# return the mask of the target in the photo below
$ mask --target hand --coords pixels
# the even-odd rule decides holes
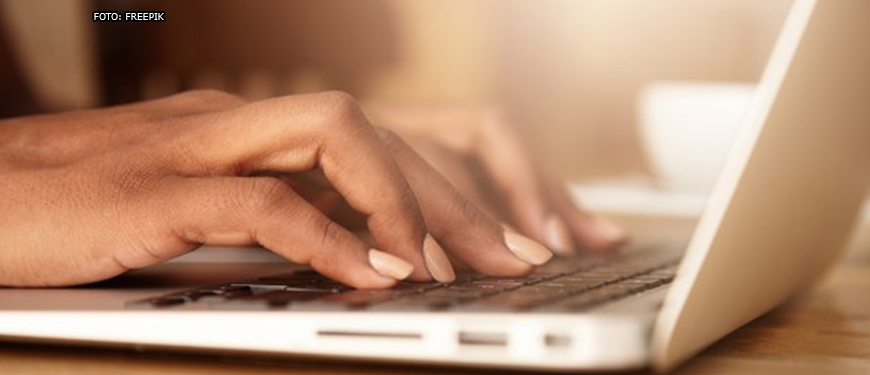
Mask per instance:
[[[392,129],[403,135],[410,145],[451,182],[468,199],[502,221],[508,223],[524,234],[547,245],[551,249],[562,254],[573,254],[579,248],[594,251],[605,251],[615,249],[626,241],[625,232],[604,218],[596,217],[578,208],[574,203],[562,183],[548,174],[533,158],[503,112],[489,107],[390,106],[370,103],[365,108],[373,123]]]
[[[392,131],[372,127],[355,101],[345,93],[326,93],[285,97],[250,103],[222,92],[201,91],[120,107],[0,121],[0,277],[0,286],[60,286],[93,282],[173,258],[204,244],[223,245],[259,244],[295,262],[309,265],[323,274],[354,287],[370,288],[389,287],[400,279],[451,281],[455,275],[444,251],[482,273],[499,276],[522,276],[551,257],[549,250],[521,235],[504,232],[498,222],[470,203]],[[379,250],[375,250],[305,200],[285,180],[317,173],[357,212],[362,214]]]

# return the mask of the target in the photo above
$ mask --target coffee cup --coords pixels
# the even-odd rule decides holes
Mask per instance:
[[[694,82],[656,82],[645,87],[639,95],[639,131],[644,149],[657,185],[663,189],[676,192],[699,193],[708,193],[714,186],[750,106],[757,86],[745,83]]]

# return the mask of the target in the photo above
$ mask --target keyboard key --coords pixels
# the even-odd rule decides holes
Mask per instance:
[[[132,302],[127,304],[128,306],[140,308],[165,308],[177,306],[182,305],[191,300],[182,296],[165,296],[163,297],[154,298],[146,300]]]
[[[434,289],[436,290],[429,291],[423,294],[419,295],[420,298],[451,298],[455,300],[463,300],[476,299],[480,298],[486,294],[479,291],[460,291],[447,288]]]
[[[439,310],[444,309],[455,303],[455,299],[451,297],[430,297],[415,296],[411,297],[407,297],[396,300],[379,303],[367,306],[367,310],[376,311],[422,311]]]
[[[318,300],[320,303],[327,303],[344,306],[349,309],[355,309],[364,307],[370,305],[397,299],[414,292],[391,289],[380,289],[378,290],[353,290],[342,293],[326,296]]]
[[[333,294],[328,292],[309,292],[287,291],[269,291],[269,292],[254,294],[246,297],[234,299],[225,303],[220,303],[211,305],[233,305],[237,307],[245,305],[250,308],[262,307],[265,308],[285,308],[292,303],[312,300]]]
[[[651,283],[642,284],[614,283],[583,293],[576,293],[566,298],[554,302],[550,304],[536,306],[538,310],[557,311],[580,311],[612,301],[618,300],[637,293],[651,289],[662,284]]]
[[[512,292],[499,294],[492,296],[483,298],[460,308],[460,309],[479,310],[486,310],[487,307],[504,307],[515,310],[523,310],[546,301],[549,297],[533,291],[527,291],[519,289]]]
[[[256,280],[264,282],[273,281],[288,281],[296,280],[311,281],[324,280],[328,279],[315,271],[311,270],[298,270],[288,273],[286,273],[261,277]]]

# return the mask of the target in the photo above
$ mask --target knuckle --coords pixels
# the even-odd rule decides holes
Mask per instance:
[[[351,95],[346,92],[338,90],[334,90],[332,91],[328,91],[316,94],[321,101],[332,104],[337,107],[343,106],[352,107],[356,107],[357,103],[356,99]]]
[[[345,273],[340,270],[335,257],[346,256],[341,252],[349,247],[354,241],[347,236],[347,232],[338,224],[325,218],[320,218],[315,220],[314,231],[313,236],[318,236],[319,242],[313,244],[317,250],[308,253],[308,264],[319,272],[334,275]]]
[[[478,208],[474,204],[469,201],[465,199],[460,198],[460,202],[457,203],[456,208],[456,213],[457,215],[463,223],[478,223],[482,218],[482,214]]]
[[[318,112],[324,125],[328,126],[357,127],[366,123],[364,114],[356,99],[352,96],[342,91],[331,91],[327,92],[315,94],[318,105]]]
[[[343,242],[341,242],[343,231],[339,225],[332,221],[324,218],[319,225],[320,244],[322,249],[332,249],[337,248]]]
[[[384,146],[389,150],[397,150],[405,148],[406,144],[402,137],[392,130],[379,127],[375,128],[375,129],[379,139]]]

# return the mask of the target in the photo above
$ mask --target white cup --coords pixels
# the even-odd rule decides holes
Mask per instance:
[[[756,85],[739,83],[687,82],[658,82],[645,87],[640,94],[639,125],[646,153],[660,187],[677,192],[708,193],[713,188],[756,91]]]

